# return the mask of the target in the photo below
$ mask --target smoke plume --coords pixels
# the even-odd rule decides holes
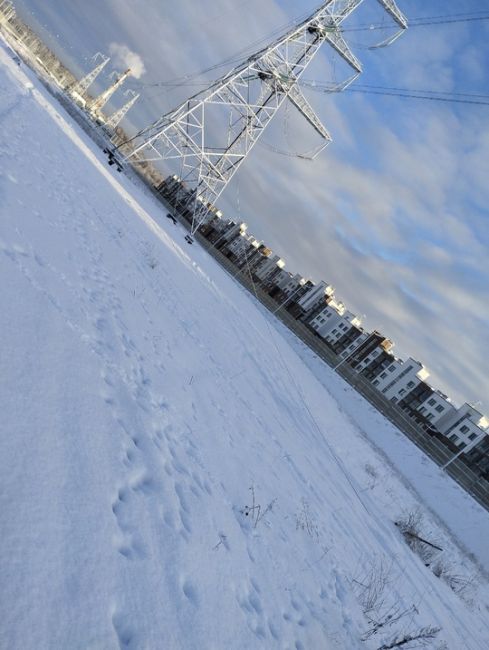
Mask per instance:
[[[138,80],[145,72],[145,65],[140,55],[131,50],[128,46],[114,42],[110,44],[109,51],[115,66],[123,68],[130,68],[133,76]]]

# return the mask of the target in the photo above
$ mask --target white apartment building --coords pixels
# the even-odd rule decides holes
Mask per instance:
[[[452,441],[455,445],[461,449],[465,449],[468,451],[477,444],[482,441],[483,437],[489,434],[469,419],[464,422],[460,423],[451,430],[447,435],[448,439]]]
[[[358,337],[342,352],[340,356],[344,359],[348,357],[353,356],[354,352],[363,344],[370,335],[368,332],[362,331]]]
[[[282,290],[285,285],[290,281],[291,273],[285,269],[281,269],[280,271],[276,273],[273,277],[272,285],[278,289]]]
[[[399,401],[418,384],[429,376],[429,372],[424,367],[421,363],[411,358],[404,361],[395,359],[372,383],[385,397],[395,403]]]
[[[376,358],[385,353],[394,345],[386,339],[384,341],[380,342],[362,361],[355,366],[355,370],[360,373],[372,363]],[[360,344],[360,338],[353,342],[356,343],[358,348],[359,346],[372,335],[367,333],[366,335]],[[371,383],[377,387],[376,380]],[[354,349],[353,351],[352,357],[355,358]]]
[[[221,219],[223,214],[221,210],[217,209],[214,205],[213,207],[207,209],[204,215],[200,215],[199,227],[206,225],[215,218]],[[199,196],[197,200],[203,203],[203,199]]]
[[[472,447],[482,438],[482,434],[489,428],[489,420],[470,404],[466,403],[459,408],[445,414],[436,424],[436,428],[458,446],[462,449]]]
[[[256,272],[256,276],[262,281],[266,281],[266,280],[277,268],[283,269],[285,266],[285,261],[281,259],[278,255],[273,255],[273,256],[266,258],[260,265]]]
[[[245,232],[240,232],[231,242],[227,247],[227,250],[232,253],[239,258],[244,257],[246,251],[250,246],[254,240],[252,237],[248,237]]]
[[[333,323],[333,326],[327,334],[322,335],[326,342],[333,345],[347,333],[351,329],[352,325],[358,327],[361,325],[361,320],[356,315],[349,311],[345,310],[336,323]]]
[[[318,335],[324,338],[335,326],[340,321],[345,309],[343,303],[337,302],[332,298],[317,315],[308,323],[310,327],[316,331]]]
[[[456,409],[448,397],[439,391],[436,391],[418,406],[417,411],[427,419],[432,425],[436,427],[441,418],[456,412]]]
[[[334,288],[323,281],[321,281],[316,285],[312,286],[298,302],[305,313],[309,312],[323,302],[326,296],[331,296],[334,292]]]
[[[282,288],[283,292],[288,298],[292,296],[296,292],[297,292],[300,287],[304,286],[307,280],[299,274],[294,275],[290,274],[288,282]]]
[[[218,236],[213,245],[218,245],[219,248],[224,247],[236,237],[246,233],[248,225],[244,223],[236,223],[232,221],[225,221],[220,219],[214,223],[214,228],[216,231]]]

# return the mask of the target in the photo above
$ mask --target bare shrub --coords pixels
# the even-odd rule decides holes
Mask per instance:
[[[301,504],[302,506],[300,511],[295,515],[296,521],[296,530],[302,530],[308,534],[312,538],[319,539],[319,533],[317,525],[310,513],[310,509],[309,504],[305,498],[301,498]]]
[[[252,495],[252,506],[245,505],[241,511],[241,513],[250,518],[253,522],[253,527],[256,528],[259,522],[263,520],[266,514],[273,511],[273,508],[277,500],[276,498],[269,502],[266,507],[262,508],[261,504],[257,503],[254,485],[251,485],[249,489]]]
[[[363,571],[352,579],[353,589],[365,615],[368,619],[372,612],[380,613],[384,610],[385,600],[385,590],[392,580],[392,563],[387,563],[384,559],[380,558],[381,559],[371,560]]]
[[[425,647],[433,641],[439,633],[441,628],[437,627],[428,626],[420,628],[417,632],[412,633],[402,634],[395,637],[389,642],[379,647],[378,650],[391,650],[398,647],[407,646],[415,642],[417,647]]]
[[[422,513],[419,507],[409,511],[405,511],[401,517],[394,523],[399,529],[403,536],[405,541],[412,551],[416,553],[423,561],[428,566],[430,566],[437,552],[442,550],[439,546],[426,539],[421,536],[422,527],[424,522]]]
[[[414,510],[404,512],[400,518],[396,521],[396,525],[404,536],[407,536],[406,542],[411,548],[415,541],[415,537],[419,536],[423,520],[423,516],[419,508],[415,508]]]
[[[156,258],[154,254],[154,245],[145,242],[142,246],[142,255],[145,262],[149,268],[153,270],[157,268],[158,264],[158,260]]]
[[[418,611],[415,606],[405,607],[401,604],[397,596],[392,594],[388,587],[394,579],[392,562],[388,563],[381,558],[370,561],[362,573],[356,576],[352,580],[353,589],[368,623],[368,629],[362,634],[361,641],[366,641],[378,634],[384,633],[384,643],[377,650],[388,650],[398,647],[412,648],[425,646],[436,637],[441,628],[429,627],[422,627],[411,632],[409,630]],[[395,629],[395,625],[403,631],[388,631]],[[404,621],[408,616],[410,621]]]
[[[457,573],[455,568],[449,563],[440,558],[432,567],[434,575],[444,581],[450,588],[455,593],[467,602],[471,602],[471,593],[476,581],[476,575],[468,576]]]
[[[370,480],[369,481],[368,489],[373,489],[378,483],[379,476],[376,468],[372,465],[368,463],[366,463],[364,467],[364,469]]]

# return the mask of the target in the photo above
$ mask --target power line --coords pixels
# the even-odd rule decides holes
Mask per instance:
[[[380,95],[401,97],[424,100],[451,103],[470,104],[474,105],[489,106],[489,97],[487,101],[464,99],[444,97],[425,94],[420,94],[405,92],[398,92],[382,90],[364,89],[351,87],[353,88],[346,89],[347,92],[357,92],[367,94],[371,94]]]
[[[280,28],[274,30],[266,36],[251,43],[249,45],[218,63],[214,64],[194,73],[190,73],[164,81],[156,82],[148,84],[140,83],[135,85],[142,87],[165,87],[174,88],[189,85],[187,82],[228,65],[238,64],[246,53],[251,52],[256,47],[266,43],[278,33],[292,26],[298,21],[306,17],[309,14],[304,14],[289,22]],[[409,24],[410,27],[484,21],[489,20],[489,13],[486,11],[478,12],[464,13],[436,16],[414,18],[410,19]],[[354,27],[341,29],[342,32],[385,30],[386,26],[384,22],[376,24],[365,24]]]
[[[453,92],[423,90],[357,84],[346,88],[341,92],[355,92],[359,93],[392,96],[443,102],[478,105],[489,105],[489,95],[484,94]],[[335,92],[333,84],[318,84],[304,80],[300,84],[314,91],[324,93],[331,93]]]
[[[409,26],[410,28],[414,27],[432,25],[439,25],[457,23],[484,21],[489,20],[489,15],[487,11],[475,12],[468,14],[467,13],[415,18],[411,18],[409,21]],[[382,29],[386,28],[385,23],[373,23],[369,24],[363,24],[352,27],[347,27],[340,30],[343,32],[370,31]]]
[[[265,36],[257,40],[250,43],[245,47],[220,62],[198,71],[184,75],[165,81],[156,82],[151,84],[138,84],[147,87],[158,86],[171,86],[176,87],[180,85],[185,85],[186,80],[193,80],[203,75],[228,65],[234,65],[242,62],[243,57],[248,53],[254,53],[256,48],[262,45],[266,45],[273,38],[308,17],[309,11],[289,21],[280,27],[270,32]]]

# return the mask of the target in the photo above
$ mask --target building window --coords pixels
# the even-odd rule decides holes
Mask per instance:
[[[463,425],[460,429],[461,433],[465,434],[466,433],[469,431],[469,427],[465,425]]]
[[[412,388],[415,384],[414,381],[410,381],[407,385],[408,388]]]
[[[420,415],[421,414],[424,414],[426,412],[426,408],[425,407],[421,407],[419,410]]]
[[[385,378],[387,375],[384,371],[380,376],[381,379],[385,379]]]
[[[455,442],[456,441],[458,437],[457,434],[453,434],[448,438],[453,442]]]
[[[439,413],[443,412],[444,408],[443,405],[439,405],[435,408],[435,412],[436,411]]]
[[[395,364],[392,364],[388,369],[389,372],[393,372],[395,369]]]
[[[469,438],[470,441],[472,441],[478,436],[474,433],[470,434],[468,438]]]
[[[401,389],[399,392],[400,397],[401,396],[404,395],[406,391],[405,389]]]
[[[428,405],[433,406],[436,402],[437,401],[433,398],[428,401]]]
[[[434,414],[433,413],[429,413],[427,416],[427,420],[431,421],[434,417]]]
[[[395,405],[398,401],[398,398],[394,397],[391,399],[391,403],[392,401]]]
[[[375,380],[372,382],[374,386],[377,386],[379,384],[379,380],[375,379],[377,380]]]

